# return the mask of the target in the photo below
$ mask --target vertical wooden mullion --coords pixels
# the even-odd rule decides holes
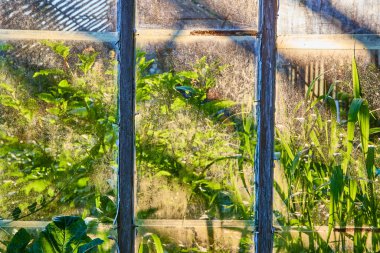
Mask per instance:
[[[118,244],[121,253],[134,253],[135,237],[134,214],[134,175],[135,153],[135,124],[134,120],[135,110],[135,41],[134,37],[135,15],[135,0],[118,0],[118,16],[119,50],[118,54],[119,66],[118,76],[119,90],[119,155],[118,192],[119,198],[117,222],[118,226]]]
[[[257,68],[257,92],[256,94],[258,103],[256,108],[258,137],[255,158],[255,234],[254,239],[256,253],[269,253],[273,251],[273,205],[273,183],[274,151],[274,139],[275,87],[276,61],[276,31],[277,5],[277,0],[259,0],[259,38]]]

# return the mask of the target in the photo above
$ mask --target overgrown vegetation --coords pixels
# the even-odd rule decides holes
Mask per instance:
[[[118,136],[114,52],[108,57],[89,46],[79,50],[65,44],[47,41],[39,45],[47,48],[60,59],[57,68],[31,69],[15,62],[8,54],[13,50],[11,45],[1,45],[0,78],[0,170],[2,183],[0,187],[0,218],[18,220],[27,219],[46,220],[55,215],[77,215],[94,219],[93,224],[100,222],[111,223],[116,215],[115,192],[116,151]],[[178,72],[170,71],[152,73],[153,60],[148,60],[145,53],[137,52],[137,113],[136,117],[137,219],[201,219],[211,221],[215,219],[253,220],[252,172],[256,137],[254,120],[251,110],[244,105],[212,95],[220,72],[228,71],[228,67],[201,57],[190,70]],[[312,96],[313,82],[304,98],[289,116],[293,118],[288,127],[276,129],[276,151],[281,153],[277,173],[282,173],[274,187],[284,207],[275,211],[276,223],[282,227],[276,232],[275,247],[278,252],[376,252],[380,250],[380,238],[378,233],[370,233],[370,229],[336,233],[336,228],[344,228],[348,226],[377,228],[380,221],[379,206],[379,138],[379,121],[361,92],[360,81],[355,60],[352,66],[352,94],[342,92],[332,99],[333,84],[327,94],[317,98]],[[232,252],[223,244],[214,240],[214,230],[206,234],[208,243],[199,242],[197,237],[190,243],[181,243],[159,230],[140,228],[139,252]],[[225,228],[239,235],[240,241],[234,245],[238,252],[250,252],[252,244],[252,232],[247,228]],[[23,234],[20,246],[31,247],[24,230],[20,230],[13,238],[17,241]],[[3,231],[2,240],[3,248],[12,246],[11,235]],[[344,100],[348,107],[339,109],[339,120],[335,99]],[[328,226],[326,233],[318,233],[319,226]]]
[[[115,64],[113,58],[96,60],[98,53],[91,47],[86,47],[80,52],[73,52],[76,48],[60,43],[45,41],[38,47],[47,48],[57,62],[57,68],[30,70],[28,66],[20,64],[12,56],[12,45],[4,46],[0,63],[0,171],[1,175],[0,198],[0,219],[48,220],[54,215],[76,215],[84,217],[96,217],[100,221],[111,222],[117,210],[114,203],[115,195],[116,142],[118,133],[116,108]],[[5,229],[2,233],[6,236]]]
[[[326,95],[313,99],[311,93],[313,89],[314,81],[310,86],[305,98],[294,110],[292,114],[294,121],[289,125],[291,129],[277,129],[277,135],[278,141],[277,148],[281,153],[280,165],[283,170],[284,181],[275,183],[275,189],[283,202],[284,210],[275,212],[278,223],[286,229],[279,232],[275,240],[278,251],[291,252],[296,250],[307,252],[376,252],[380,250],[379,234],[366,228],[377,228],[380,220],[378,204],[380,200],[379,196],[378,165],[375,161],[379,157],[378,140],[379,127],[366,99],[361,96],[359,76],[355,59],[352,63],[352,94],[344,93],[338,94],[338,98],[343,98],[349,106],[347,110],[340,111],[341,116],[346,120],[340,121],[337,116],[336,102],[331,95],[334,84]],[[329,226],[327,231],[318,232],[319,226]],[[356,227],[351,231],[345,231],[345,227]]]
[[[31,235],[23,228],[16,233],[8,245],[6,252],[9,253],[36,253],[40,252],[63,253],[85,253],[98,252],[98,246],[102,244],[104,241],[98,238],[92,239],[87,235],[87,227],[85,223],[81,218],[72,216],[63,216],[59,217],[55,217],[38,236],[38,238],[32,241]]]

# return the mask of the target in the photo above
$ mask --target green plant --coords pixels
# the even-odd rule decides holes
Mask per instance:
[[[354,235],[339,233],[339,239],[335,239],[334,244],[331,244],[331,236],[336,225],[343,228],[353,223],[359,228],[366,225],[377,227],[379,222],[377,206],[379,199],[374,195],[376,174],[375,157],[375,147],[371,145],[371,135],[376,134],[377,130],[376,120],[372,119],[367,100],[361,97],[359,77],[355,59],[352,64],[353,95],[340,93],[339,98],[344,98],[349,105],[346,111],[339,111],[342,115],[346,114],[347,122],[338,122],[335,102],[331,95],[334,88],[333,84],[327,94],[314,99],[311,94],[315,81],[310,84],[305,100],[296,107],[293,114],[304,114],[294,120],[293,125],[297,130],[291,129],[286,131],[277,129],[277,148],[281,153],[280,164],[284,171],[285,183],[275,182],[275,188],[286,208],[286,213],[276,212],[277,219],[280,225],[285,227],[285,231],[280,232],[276,242],[278,250],[290,250],[295,247],[303,248],[309,252],[318,252],[347,250],[346,240],[351,240],[355,251],[362,252],[366,249],[368,235],[362,233],[361,229],[355,230]],[[317,225],[328,225],[328,230],[326,235],[314,232]],[[379,247],[378,235],[374,233],[372,237],[372,250],[376,252]],[[294,232],[287,231],[289,227],[300,231],[297,238],[293,238]],[[307,248],[304,244],[302,236],[306,236],[309,240]],[[371,126],[372,121],[375,125]]]
[[[0,163],[5,182],[0,187],[1,196],[0,203],[6,203],[1,211],[2,217],[17,219],[33,218],[44,219],[55,213],[69,214],[80,212],[85,217],[96,217],[99,222],[112,222],[116,212],[114,188],[111,182],[104,182],[103,174],[112,179],[110,167],[116,168],[115,155],[117,135],[116,90],[113,82],[115,61],[101,58],[101,53],[89,46],[77,53],[73,47],[57,42],[46,41],[40,44],[55,54],[58,64],[52,68],[29,69],[29,66],[19,65],[9,57],[2,57],[0,70],[1,92],[0,102],[1,122],[0,138],[3,144],[0,148]],[[137,108],[140,118],[136,135],[138,174],[140,178],[165,179],[189,193],[187,199],[191,210],[199,209],[195,215],[225,219],[249,219],[253,217],[251,208],[253,199],[249,180],[253,161],[255,140],[254,121],[249,112],[238,112],[237,103],[211,95],[216,83],[216,78],[225,68],[216,63],[209,63],[205,57],[199,60],[190,70],[178,72],[171,71],[158,74],[149,74],[149,69],[153,61],[147,61],[143,52],[137,52]],[[139,210],[138,217],[153,217],[158,207]],[[247,248],[248,241],[242,236],[241,249]],[[20,188],[20,194],[10,195],[14,188]],[[179,123],[176,127],[169,126],[172,121]],[[150,237],[145,240],[147,245],[154,239]],[[189,211],[182,217],[194,215]],[[183,253],[190,249],[182,248]],[[13,50],[11,46],[3,49]]]
[[[149,188],[153,195],[158,194],[161,189],[166,193],[174,186],[176,191],[183,191],[187,193],[187,209],[180,210],[181,214],[169,213],[171,218],[238,219],[250,220],[253,216],[252,209],[253,198],[250,177],[253,165],[255,142],[256,138],[254,120],[249,111],[244,113],[244,107],[239,113],[237,103],[210,94],[216,84],[216,77],[224,68],[214,63],[209,63],[204,57],[194,64],[191,70],[176,72],[172,71],[156,74],[150,74],[149,69],[154,64],[154,60],[147,60],[144,52],[137,52],[137,89],[136,93],[137,103],[136,147],[138,184],[144,185],[146,181],[151,182]],[[159,215],[166,206],[162,201],[145,205],[137,203],[139,207],[137,217],[141,219],[158,218],[167,218]],[[161,237],[158,231],[148,231],[156,234],[164,242],[163,247],[171,252],[203,252],[203,248],[191,247],[179,247],[173,249],[175,242],[171,242]],[[154,241],[148,232],[140,247],[154,252]],[[249,236],[242,232],[240,252],[246,252],[252,243],[245,237]],[[138,201],[150,193],[137,190]],[[216,252],[211,242],[209,252]]]
[[[21,219],[27,217],[32,217],[39,213],[38,217],[49,217],[53,213],[73,213],[72,209],[81,209],[84,216],[90,215],[100,217],[104,222],[107,218],[103,215],[102,206],[105,198],[114,198],[114,190],[110,184],[96,178],[96,173],[105,174],[112,178],[110,167],[116,168],[115,153],[118,134],[116,107],[116,88],[113,82],[114,74],[114,63],[112,59],[97,59],[98,54],[90,46],[79,53],[73,53],[72,47],[56,42],[45,41],[40,44],[50,49],[57,57],[57,68],[40,69],[31,72],[27,67],[18,64],[7,55],[1,58],[0,79],[0,102],[1,122],[0,139],[1,143],[0,152],[1,171],[4,183],[0,188],[1,196],[0,203],[9,203],[6,205],[2,204],[1,217],[6,218]],[[9,195],[16,187],[19,194]],[[8,51],[14,50],[9,46]],[[108,210],[106,216],[111,215]],[[95,63],[97,69],[93,70]],[[103,69],[106,74],[101,74]]]
[[[75,253],[96,252],[99,245],[103,243],[103,242],[100,238],[92,239],[86,234],[87,227],[85,223],[81,218],[72,216],[62,216],[53,218],[53,222],[49,223],[43,231],[39,234],[38,238],[32,241],[31,235],[23,228],[16,233],[10,242],[7,248],[7,253],[35,253],[39,252],[64,253]]]
[[[139,114],[136,137],[137,149],[137,162],[138,170],[141,180],[152,173],[156,177],[164,177],[189,188],[191,192],[188,201],[201,199],[205,205],[206,212],[209,217],[233,217],[247,219],[251,218],[250,195],[251,190],[244,176],[248,165],[252,164],[254,139],[252,118],[247,116],[243,119],[237,120],[237,117],[228,115],[233,110],[234,102],[217,98],[211,99],[208,95],[209,90],[215,85],[215,76],[224,69],[214,64],[208,64],[205,58],[200,59],[194,66],[193,70],[178,72],[167,72],[151,75],[148,71],[149,67],[153,64],[153,60],[147,61],[144,53],[139,52],[137,58],[137,110]],[[217,179],[211,174],[216,168],[224,174],[223,178]],[[242,183],[245,188],[248,196],[242,196],[239,188]],[[236,144],[239,148],[231,148]]]

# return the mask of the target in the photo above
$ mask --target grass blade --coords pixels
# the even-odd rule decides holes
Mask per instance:
[[[360,84],[358,71],[356,62],[355,58],[353,58],[352,63],[352,74],[353,88],[354,98],[360,98]]]

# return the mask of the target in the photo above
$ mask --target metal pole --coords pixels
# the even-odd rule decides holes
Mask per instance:
[[[258,133],[255,160],[255,233],[254,237],[255,247],[255,252],[260,253],[271,253],[273,250],[273,221],[272,217],[273,213],[273,188],[274,144],[275,88],[276,60],[276,31],[277,7],[277,0],[259,0],[259,36],[257,68],[257,92],[256,94],[258,103],[256,107],[257,119],[257,129]]]
[[[118,192],[119,198],[117,222],[118,228],[118,244],[121,253],[135,253],[135,237],[134,214],[134,175],[135,153],[135,141],[134,137],[135,133],[135,124],[134,120],[135,110],[135,42],[134,38],[135,14],[135,0],[118,0],[118,13],[119,51],[118,53],[119,67],[118,77],[119,89],[119,157]]]

